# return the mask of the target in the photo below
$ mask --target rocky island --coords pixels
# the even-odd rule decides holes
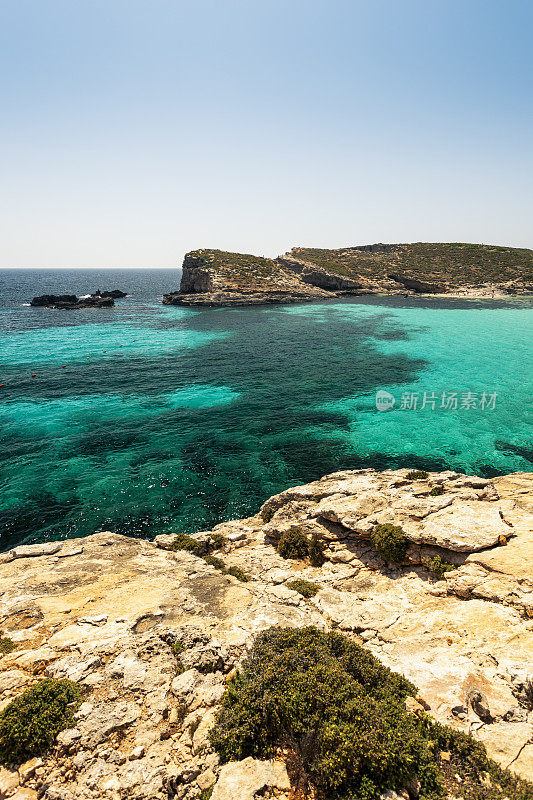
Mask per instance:
[[[104,308],[112,307],[114,304],[114,299],[126,297],[128,294],[120,290],[114,290],[101,292],[98,289],[95,293],[79,298],[75,295],[64,294],[62,295],[55,295],[47,294],[33,298],[30,305],[36,307],[41,307],[70,310],[71,309]]]
[[[338,472],[270,497],[254,517],[224,523],[193,535],[163,534],[151,542],[103,531],[82,539],[21,546],[1,555],[0,648],[0,747],[5,765],[0,772],[0,797],[15,800],[161,799],[234,800],[347,797],[394,800],[425,798],[528,800],[533,796],[533,643],[533,475],[518,473],[487,480],[454,472],[384,471],[364,470]],[[62,723],[43,732],[49,746],[31,751],[27,726],[15,728],[16,713],[34,714],[39,693],[56,691],[66,700]],[[14,738],[21,751],[17,759],[5,759],[6,747]]]
[[[326,300],[345,295],[384,294],[392,295],[441,294],[471,297],[491,297],[533,293],[533,250],[474,244],[416,243],[412,244],[373,244],[330,250],[298,247],[274,259],[217,250],[198,250],[185,254],[180,290],[163,296],[163,303],[193,306],[229,306]]]

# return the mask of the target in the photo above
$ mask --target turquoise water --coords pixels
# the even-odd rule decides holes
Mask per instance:
[[[410,466],[430,469],[453,468],[485,475],[532,469],[531,396],[533,321],[531,300],[484,301],[396,298],[364,298],[288,307],[189,310],[162,306],[161,294],[176,287],[179,277],[175,270],[129,271],[7,271],[0,273],[2,338],[0,342],[0,436],[0,525],[2,550],[17,543],[83,535],[103,529],[149,537],[163,531],[204,529],[222,520],[252,514],[271,493],[341,468]],[[35,293],[73,291],[83,295],[96,289],[121,288],[132,293],[112,309],[68,312],[26,307]],[[386,390],[396,399],[393,408],[382,413],[375,408],[377,390]],[[442,393],[457,395],[458,408],[441,408]],[[418,408],[402,408],[402,395],[418,394]],[[460,407],[467,391],[476,407]]]

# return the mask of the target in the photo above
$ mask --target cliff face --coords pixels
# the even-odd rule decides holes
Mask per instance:
[[[533,653],[533,475],[516,474],[488,480],[447,472],[411,478],[406,470],[378,472],[363,470],[336,473],[269,498],[256,516],[223,524],[193,537],[198,544],[216,541],[227,569],[184,550],[172,551],[177,535],[161,535],[151,542],[108,533],[54,543],[21,547],[0,556],[0,629],[13,640],[16,649],[0,658],[0,707],[45,676],[66,677],[81,683],[86,694],[74,727],[59,734],[56,747],[41,758],[0,772],[0,787],[24,785],[20,800],[52,800],[197,798],[216,783],[213,799],[252,798],[255,791],[276,788],[278,798],[289,798],[288,779],[283,763],[250,759],[221,767],[208,737],[230,672],[239,664],[254,635],[272,625],[340,630],[420,687],[414,714],[424,706],[434,718],[481,740],[494,760],[527,778],[533,779],[533,697],[530,690]],[[286,531],[295,528],[325,541],[325,564],[313,568],[306,560],[283,559],[274,547]],[[376,524],[400,525],[407,540],[401,563],[392,566],[379,555],[369,538]],[[311,580],[319,590],[307,600],[289,585],[296,578]],[[241,582],[227,572],[230,566],[247,574],[249,582]]]
[[[270,303],[288,303],[292,302],[327,299],[331,294],[318,288],[304,284],[294,272],[284,268],[278,261],[249,255],[212,250],[198,250],[186,255],[183,264],[182,278],[179,292],[168,294],[163,297],[163,303],[190,306],[250,305]]]
[[[487,296],[528,293],[533,292],[533,250],[483,245],[461,244],[418,243],[414,244],[374,244],[330,250],[294,247],[289,253],[274,259],[215,250],[198,250],[185,255],[180,291],[165,295],[163,303],[191,305],[223,305],[313,301],[332,298],[345,294],[438,294],[449,293],[470,296]]]

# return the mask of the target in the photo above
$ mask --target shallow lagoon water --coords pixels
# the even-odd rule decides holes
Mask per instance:
[[[252,514],[271,493],[343,468],[412,466],[431,469],[452,468],[488,476],[532,467],[531,396],[533,321],[531,300],[465,301],[449,299],[363,298],[287,307],[192,310],[162,306],[161,293],[177,287],[178,271],[17,271],[0,272],[2,291],[0,359],[1,377],[0,525],[2,550],[19,543],[85,535],[103,529],[149,537],[164,531],[206,529],[219,521]],[[68,292],[84,293],[120,287],[132,294],[108,310],[52,311],[24,306],[34,294]],[[374,402],[377,390],[387,390],[396,399],[392,409],[379,413]],[[441,408],[442,393],[457,392],[458,409]],[[402,395],[418,394],[418,408],[402,408]],[[476,407],[460,407],[467,391],[475,397]],[[494,396],[493,406],[481,408],[483,393]]]

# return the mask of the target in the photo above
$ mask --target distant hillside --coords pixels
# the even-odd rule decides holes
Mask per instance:
[[[294,247],[288,256],[321,267],[327,271],[353,278],[360,277],[379,280],[395,275],[455,286],[460,286],[513,281],[533,281],[533,250],[480,244],[454,243],[414,243],[410,244],[378,244],[335,249],[335,250]]]
[[[169,304],[222,306],[326,300],[345,295],[378,294],[437,294],[452,293],[479,297],[533,292],[533,250],[473,244],[415,243],[411,244],[374,244],[330,250],[298,247],[275,259],[211,249],[201,249],[187,253],[184,259],[180,290],[164,296],[163,302]]]

